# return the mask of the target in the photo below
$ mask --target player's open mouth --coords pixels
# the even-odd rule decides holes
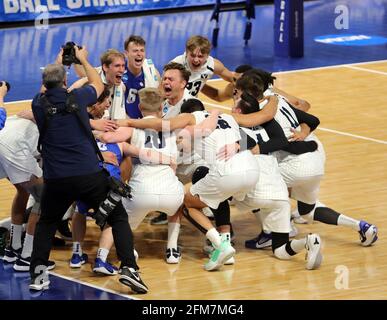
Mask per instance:
[[[169,86],[164,86],[164,89],[165,93],[170,93],[172,90],[173,89]]]

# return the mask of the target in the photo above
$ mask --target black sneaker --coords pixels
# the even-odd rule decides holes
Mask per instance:
[[[44,273],[42,274],[35,274],[35,275],[31,277],[31,281],[29,287],[30,290],[38,291],[45,290],[49,289],[49,285],[50,283],[48,274],[46,270],[42,272]]]
[[[164,212],[159,212],[159,215],[151,219],[150,224],[153,225],[163,225],[168,223],[167,214],[163,213]]]
[[[16,261],[13,267],[14,270],[20,272],[28,272],[30,269],[30,263],[31,257],[24,258],[20,256]],[[47,270],[53,270],[56,266],[55,262],[50,260],[48,261]]]
[[[0,255],[1,257],[4,256],[5,248],[7,247],[8,243],[9,235],[9,231],[7,228],[1,227],[0,228]]]
[[[23,248],[15,249],[10,245],[5,248],[4,253],[3,261],[10,263],[14,263],[19,257],[21,253],[22,249]]]
[[[72,240],[72,232],[70,231],[69,224],[69,219],[65,219],[67,220],[62,220],[58,226],[57,232],[59,237],[65,240],[70,241]]]
[[[123,266],[120,271],[120,276],[119,281],[125,285],[129,286],[133,291],[140,294],[144,294],[148,292],[148,288],[143,282],[140,277],[138,272],[134,269],[126,266]]]

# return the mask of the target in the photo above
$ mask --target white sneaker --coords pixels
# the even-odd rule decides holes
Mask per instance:
[[[307,220],[302,217],[299,213],[297,208],[295,209],[291,212],[291,217],[295,223],[300,224],[307,224],[308,222]]]
[[[306,242],[305,246],[307,251],[306,253],[306,257],[305,257],[307,261],[306,265],[306,269],[311,270],[316,269],[320,266],[322,261],[321,246],[321,240],[319,235],[317,234],[310,234],[306,236]]]
[[[292,238],[296,237],[298,234],[298,230],[293,220],[291,220],[291,230],[289,234],[289,237]]]
[[[235,250],[227,240],[223,240],[220,246],[214,250],[209,261],[205,264],[204,268],[208,271],[212,271],[220,269],[227,260],[228,260],[235,255]]]
[[[205,240],[205,244],[204,242],[203,250],[204,254],[209,255],[213,254],[212,253],[215,249],[212,244],[210,240],[206,239]]]
[[[178,248],[167,248],[166,251],[166,262],[169,264],[177,264],[180,262],[181,258],[181,252],[180,247],[176,247]]]
[[[224,264],[225,265],[234,265],[235,263],[235,258],[233,255],[232,257],[225,261]]]

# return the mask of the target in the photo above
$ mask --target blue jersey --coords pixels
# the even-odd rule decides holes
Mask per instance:
[[[99,148],[101,152],[105,152],[108,151],[113,153],[116,155],[119,166],[107,163],[104,164],[104,166],[108,171],[110,175],[120,180],[121,180],[121,174],[119,165],[122,164],[121,163],[123,158],[122,159],[122,154],[120,149],[117,143],[108,143],[106,144],[101,142],[97,140],[97,143]],[[99,163],[100,167],[103,167],[103,164],[101,162]]]
[[[6,110],[4,108],[0,107],[0,130],[4,127],[7,116]]]
[[[118,164],[121,164],[122,160],[123,160],[121,151],[117,143],[110,143],[106,144],[101,142],[97,140],[97,144],[101,152],[105,152],[107,151],[112,152],[116,155],[118,163]],[[112,164],[108,164],[106,163],[103,165],[102,162],[99,162],[99,166],[102,168],[104,166],[108,171],[110,176],[112,176],[120,180],[121,180],[120,169],[119,165],[117,166]],[[77,201],[78,212],[81,214],[86,215],[91,208],[83,202],[81,201]]]
[[[139,100],[138,91],[145,87],[145,79],[143,70],[140,75],[136,77],[129,71],[126,66],[126,71],[123,76],[122,80],[126,87],[125,94],[125,103],[126,113],[129,117],[134,119],[138,119],[142,118],[141,110],[140,112],[139,108]]]

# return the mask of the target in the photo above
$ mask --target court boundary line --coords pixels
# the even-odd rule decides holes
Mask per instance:
[[[344,67],[349,69],[361,71],[366,72],[378,74],[383,75],[387,75],[387,72],[385,72],[377,70],[363,68],[349,65],[350,66],[344,66]]]
[[[103,291],[113,294],[115,294],[131,300],[143,300],[132,296],[119,293],[114,290],[97,286],[97,285],[92,284],[66,276],[59,274],[58,273],[49,271],[49,274],[56,276],[60,278],[74,282]]]
[[[321,127],[316,128],[319,130],[337,134],[340,135],[346,136],[363,140],[374,142],[387,145],[387,141],[362,136],[345,132],[327,128]],[[203,104],[217,108],[218,108],[230,111],[232,109],[229,107],[212,103],[203,101]]]
[[[352,63],[336,65],[320,67],[309,68],[292,70],[284,71],[273,72],[273,74],[281,74],[294,73],[312,71],[317,70],[330,69],[335,68],[346,67],[354,65],[363,65],[375,63],[380,63],[387,62],[387,59],[383,60],[379,60],[363,62],[356,63]],[[28,99],[26,100],[22,100],[12,101],[4,103],[6,105],[10,104],[14,104],[26,102],[31,102],[32,100],[33,99]],[[209,79],[208,82],[225,81],[221,78],[216,78],[218,79]]]

